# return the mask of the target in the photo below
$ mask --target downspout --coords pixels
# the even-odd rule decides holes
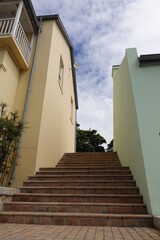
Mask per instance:
[[[29,83],[27,91],[27,94],[25,103],[24,110],[22,118],[22,122],[24,123],[26,115],[27,108],[29,99],[30,91],[31,91],[31,87],[33,76],[35,65],[36,58],[37,54],[39,39],[41,31],[42,25],[42,17],[40,17],[40,23],[39,27],[38,32],[36,43],[35,50],[33,58],[33,62],[30,76]],[[20,136],[18,144],[16,153],[16,157],[14,165],[11,179],[9,183],[10,186],[12,184],[15,177],[16,167],[18,159],[19,151],[20,151],[20,147],[22,136],[23,129],[21,129]]]

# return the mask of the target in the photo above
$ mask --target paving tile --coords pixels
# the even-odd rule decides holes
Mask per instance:
[[[114,227],[110,227],[104,226],[106,227],[86,226],[68,226],[62,225],[64,226],[46,225],[36,225],[28,224],[30,225],[18,224],[0,224],[0,240],[160,240],[160,231],[152,228],[139,228],[135,227],[135,228]]]

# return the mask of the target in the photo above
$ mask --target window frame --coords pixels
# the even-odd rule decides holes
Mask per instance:
[[[70,118],[72,125],[73,123],[73,116],[74,104],[72,96],[71,95],[70,104]]]
[[[58,83],[63,94],[63,87],[64,73],[64,65],[63,60],[61,55],[60,58],[59,64],[58,79]]]

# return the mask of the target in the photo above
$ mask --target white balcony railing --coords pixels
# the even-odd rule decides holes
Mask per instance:
[[[23,55],[23,56],[27,62],[28,63],[29,63],[31,50],[31,47],[27,37],[22,26],[20,22],[19,21],[16,30],[16,31],[13,37],[14,37]],[[12,31],[15,19],[16,18],[7,18],[5,19],[0,19],[0,37],[6,36],[8,35],[12,35]]]
[[[0,36],[6,35],[10,35],[11,34],[14,21],[14,18],[9,18],[5,19],[0,19]]]

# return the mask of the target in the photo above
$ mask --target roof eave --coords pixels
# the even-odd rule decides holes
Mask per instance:
[[[160,54],[150,54],[146,55],[140,55],[139,59],[140,65],[141,66],[147,66],[160,65]]]
[[[35,11],[33,6],[31,0],[24,0],[24,2],[25,6],[30,18],[33,25],[33,26],[35,33],[37,33],[39,29],[39,24]]]

